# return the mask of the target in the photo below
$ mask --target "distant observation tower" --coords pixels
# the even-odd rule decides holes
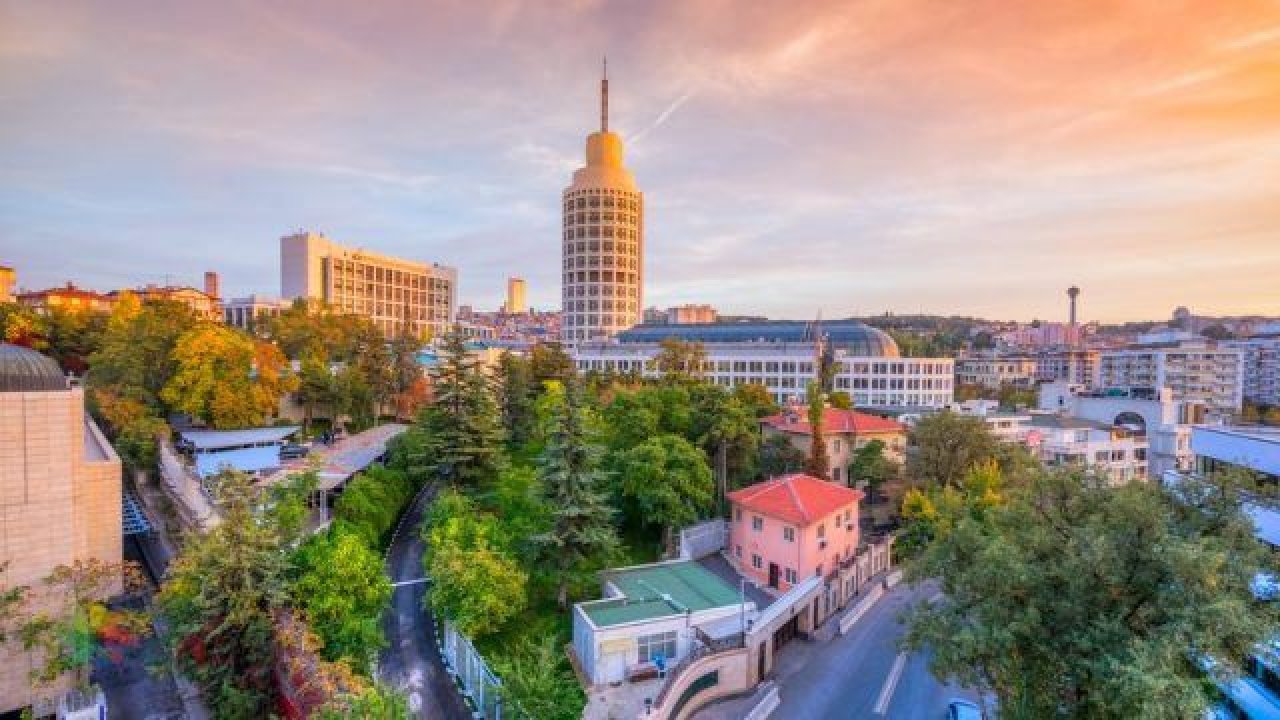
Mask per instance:
[[[606,339],[638,323],[643,305],[643,194],[637,189],[633,176],[623,164],[623,145],[621,137],[608,129],[608,81],[606,60],[601,82],[600,109],[600,130],[589,135],[586,142],[586,165],[574,172],[572,182],[562,193],[562,340],[567,344]]]

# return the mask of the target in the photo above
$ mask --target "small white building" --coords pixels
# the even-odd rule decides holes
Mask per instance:
[[[1024,411],[1005,411],[1000,409],[999,401],[987,399],[972,399],[952,404],[947,409],[960,415],[982,418],[990,432],[1000,440],[1006,442],[1024,442],[1031,423],[1031,413]]]
[[[575,604],[573,614],[573,648],[583,672],[592,685],[603,685],[654,672],[683,660],[701,643],[740,636],[756,613],[755,604],[711,571],[693,560],[678,560],[611,570],[603,576],[605,598]]]
[[[1038,406],[1040,410],[1122,427],[1135,434],[1145,434],[1148,445],[1148,477],[1158,477],[1170,470],[1189,470],[1192,464],[1191,431],[1192,407],[1174,402],[1172,390],[1168,388],[1147,389],[1140,392],[1132,389],[1091,390],[1077,384],[1058,382],[1040,386]]]
[[[1109,478],[1113,484],[1121,484],[1136,480],[1145,480],[1147,476],[1147,456],[1148,448],[1146,436],[1134,433],[1122,427],[1095,421],[1054,414],[1038,413],[1032,415],[1029,429],[1025,440],[1028,447],[1039,456],[1042,462],[1051,467],[1076,466],[1084,467]]]

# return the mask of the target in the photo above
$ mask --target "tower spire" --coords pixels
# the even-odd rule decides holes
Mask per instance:
[[[603,69],[601,87],[601,132],[608,132],[608,89],[607,66],[607,55],[603,59]]]

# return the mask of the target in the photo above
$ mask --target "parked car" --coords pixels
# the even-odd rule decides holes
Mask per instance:
[[[947,720],[983,720],[982,711],[975,703],[960,699],[954,699],[949,702],[947,713]]]
[[[285,460],[304,458],[309,454],[309,448],[298,444],[290,443],[282,446],[280,450],[280,459]]]

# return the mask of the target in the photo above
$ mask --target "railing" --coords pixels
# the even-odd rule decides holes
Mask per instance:
[[[654,700],[653,706],[662,707],[681,673],[696,661],[717,652],[696,638],[692,641],[694,646],[683,659],[667,668],[662,687]]]
[[[516,706],[510,706],[503,694],[501,680],[494,674],[470,640],[445,621],[440,624],[441,631],[439,639],[442,657],[449,670],[453,673],[466,696],[475,707],[476,717],[488,720],[519,719],[523,715]]]

